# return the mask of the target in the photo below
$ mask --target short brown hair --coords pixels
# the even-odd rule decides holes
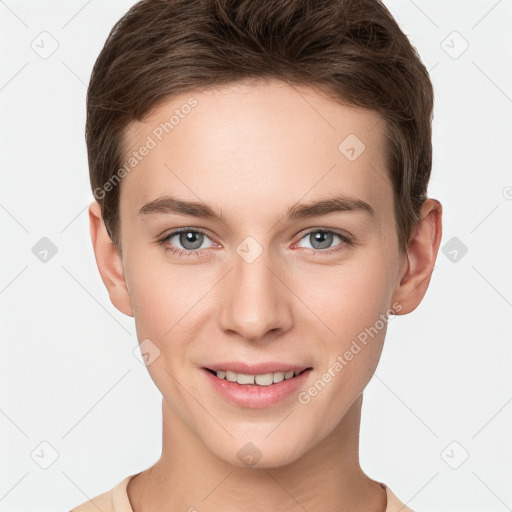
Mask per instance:
[[[119,207],[120,185],[106,187],[122,164],[124,134],[129,122],[142,120],[161,103],[181,94],[251,79],[276,78],[291,84],[308,86],[328,93],[334,100],[377,111],[385,122],[387,171],[393,184],[395,217],[400,249],[406,252],[412,228],[419,218],[419,210],[425,199],[432,163],[431,124],[433,105],[433,88],[427,71],[414,48],[386,7],[378,0],[143,0],[134,5],[113,27],[94,65],[87,93],[86,138],[91,186],[100,205],[108,234],[121,255]]]

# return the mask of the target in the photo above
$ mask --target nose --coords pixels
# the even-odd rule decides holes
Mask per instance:
[[[293,295],[285,282],[282,271],[272,264],[268,251],[264,250],[255,261],[246,260],[237,254],[233,257],[234,267],[222,282],[222,286],[217,290],[220,307],[219,316],[219,325],[225,333],[234,333],[251,342],[255,342],[273,339],[290,329],[292,322],[291,302]]]

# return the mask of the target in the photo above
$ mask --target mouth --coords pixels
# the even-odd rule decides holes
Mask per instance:
[[[244,373],[221,369],[215,370],[208,368],[204,368],[209,372],[218,378],[233,383],[245,386],[269,386],[293,379],[299,376],[305,372],[312,369],[312,367],[308,367],[303,369],[294,369],[286,371],[281,371],[253,374],[255,373]]]
[[[291,405],[290,399],[306,385],[314,367],[269,363],[264,363],[253,365],[232,362],[234,363],[221,363],[212,367],[203,367],[202,370],[213,391],[220,397],[239,407],[255,409],[269,408],[280,403],[287,403]]]

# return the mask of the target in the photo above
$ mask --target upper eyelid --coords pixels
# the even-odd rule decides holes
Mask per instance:
[[[310,228],[304,232],[301,237],[301,238],[305,236],[313,233],[320,232],[333,233],[344,238],[349,239],[350,239],[350,236],[342,230],[340,230],[333,228]]]

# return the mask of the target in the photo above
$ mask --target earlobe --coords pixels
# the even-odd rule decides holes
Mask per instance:
[[[127,287],[121,258],[116,248],[110,238],[104,224],[100,206],[97,201],[93,201],[89,207],[90,232],[96,261],[102,280],[108,291],[112,304],[120,311],[128,316],[134,316]]]
[[[440,202],[434,199],[427,199],[421,209],[421,218],[413,230],[410,241],[408,250],[400,276],[400,280],[393,296],[393,301],[400,303],[403,308],[396,314],[406,314],[412,312],[421,302],[428,288],[435,263],[442,235],[442,206]]]

